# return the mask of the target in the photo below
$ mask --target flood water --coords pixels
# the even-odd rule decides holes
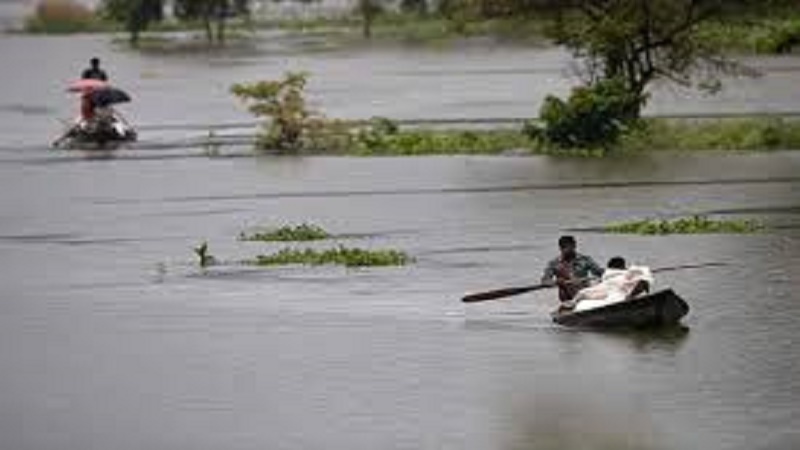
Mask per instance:
[[[215,54],[141,55],[116,48],[104,37],[44,38],[0,37],[0,181],[0,447],[7,449],[477,449],[784,449],[800,447],[800,329],[796,319],[800,314],[800,153],[788,151],[759,154],[666,154],[599,160],[534,157],[427,157],[423,158],[251,157],[232,151],[213,158],[191,141],[206,133],[205,124],[247,123],[250,119],[225,91],[232,82],[273,77],[292,67],[312,71],[311,93],[316,103],[332,116],[422,118],[527,116],[547,92],[567,89],[566,60],[559,51],[477,46],[456,51],[378,48],[314,53],[301,42],[264,42],[257,48]],[[653,267],[709,262],[729,263],[713,269],[665,272],[656,283],[673,288],[692,305],[683,330],[663,335],[612,334],[559,328],[548,320],[554,293],[542,292],[465,307],[458,299],[466,292],[536,282],[561,233],[616,221],[687,213],[712,213],[763,220],[776,228],[762,234],[658,237],[612,236],[577,231],[581,249],[601,261],[618,254]],[[107,155],[46,148],[74,106],[62,89],[92,54],[101,56],[116,82],[135,95],[135,102],[122,108],[141,127],[142,144]],[[236,262],[283,246],[238,242],[241,230],[312,221],[338,235],[335,242],[353,246],[404,249],[417,259],[408,267],[355,270],[299,267],[256,269]],[[708,99],[664,90],[650,108],[655,113],[790,111],[799,107],[800,58],[756,60],[769,71],[763,79],[738,81],[720,97]],[[198,269],[191,249],[205,241],[223,265]]]

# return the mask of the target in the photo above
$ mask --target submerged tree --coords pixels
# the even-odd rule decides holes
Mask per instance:
[[[250,0],[173,0],[174,15],[181,20],[198,20],[202,22],[205,30],[207,38],[209,43],[215,43],[224,44],[226,39],[226,32],[227,20],[231,17],[242,15],[249,15],[250,11]]]
[[[428,4],[427,0],[401,0],[400,5],[400,10],[406,13],[414,14],[423,15],[427,14],[428,10]]]
[[[531,128],[532,134],[561,146],[599,146],[607,148],[628,128],[637,122],[647,99],[647,89],[655,80],[666,80],[684,86],[693,86],[713,92],[720,88],[719,75],[751,72],[722,55],[721,50],[709,41],[700,39],[699,25],[725,14],[723,0],[566,0],[559,2],[560,11],[551,32],[557,43],[566,46],[579,61],[586,84],[576,89],[566,102],[551,96],[547,98],[540,113],[545,128]]]
[[[649,84],[658,79],[665,79],[686,86],[696,85],[701,88],[712,89],[720,87],[717,76],[722,73],[742,71],[742,67],[723,57],[720,49],[699,38],[698,30],[699,24],[723,14],[723,0],[572,0],[564,3],[567,9],[553,29],[557,42],[566,46],[583,64],[583,73],[590,84],[603,79],[622,80],[630,93],[643,96]]]
[[[138,46],[140,33],[148,28],[151,23],[163,20],[164,0],[103,0],[101,7],[102,12],[111,20],[124,24],[126,29],[130,34],[130,41],[132,46]]]
[[[357,8],[358,12],[362,17],[362,33],[365,38],[370,38],[372,34],[372,25],[375,19],[383,10],[380,0],[358,0]]]

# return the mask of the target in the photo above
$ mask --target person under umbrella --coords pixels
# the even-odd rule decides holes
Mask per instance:
[[[132,128],[128,122],[112,108],[112,105],[131,101],[131,97],[123,90],[113,87],[102,81],[91,79],[82,79],[71,84],[67,90],[80,94],[80,119],[62,135],[52,143],[53,148],[59,146],[61,142],[81,132],[93,132],[102,123],[110,123],[121,134],[127,134]],[[121,124],[119,129],[116,124]]]

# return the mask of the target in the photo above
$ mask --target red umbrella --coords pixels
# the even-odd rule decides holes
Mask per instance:
[[[71,92],[86,93],[99,89],[108,87],[108,83],[104,81],[93,79],[79,79],[81,80],[74,81],[69,85],[67,90]]]

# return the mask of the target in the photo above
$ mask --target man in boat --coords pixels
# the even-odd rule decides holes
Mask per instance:
[[[579,291],[590,284],[590,276],[601,277],[605,271],[590,257],[577,252],[577,242],[573,236],[561,236],[558,241],[560,255],[549,262],[544,271],[541,282],[545,284],[555,282],[559,289],[559,298],[562,303],[572,300]]]
[[[617,256],[610,259],[599,283],[581,290],[569,301],[562,304],[562,309],[573,310],[581,310],[590,309],[635,298],[649,291],[654,281],[651,270],[645,266],[628,266],[624,258]]]
[[[84,70],[81,77],[83,79],[94,79],[104,81],[108,81],[108,77],[105,71],[100,68],[100,62],[99,58],[93,57],[90,61],[90,67]]]

